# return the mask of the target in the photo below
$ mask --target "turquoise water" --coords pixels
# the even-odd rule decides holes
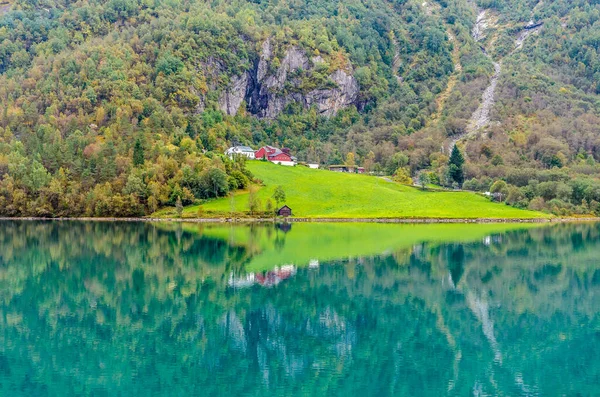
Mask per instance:
[[[175,224],[52,222],[0,222],[0,395],[13,396],[192,396],[455,396],[478,395],[530,396],[600,396],[600,224],[574,224],[538,227],[497,225],[299,225],[219,227]]]

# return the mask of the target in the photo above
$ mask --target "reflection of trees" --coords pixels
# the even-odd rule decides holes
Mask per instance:
[[[130,390],[132,394],[168,393],[170,384],[189,394],[284,394],[299,390],[309,394],[419,395],[472,394],[474,390],[494,394],[553,394],[568,390],[593,391],[593,379],[600,374],[594,330],[600,325],[596,311],[600,287],[596,258],[600,233],[595,225],[568,225],[502,234],[502,238],[468,244],[421,244],[413,250],[321,264],[318,268],[302,269],[275,289],[232,290],[226,287],[231,272],[241,273],[253,254],[250,248],[229,246],[226,239],[203,236],[202,225],[193,233],[183,228],[132,223],[32,223],[8,222],[0,230],[0,376],[8,389],[25,390],[24,394],[84,394],[94,390]],[[256,227],[257,236],[268,236],[267,230]],[[568,376],[571,390],[559,382]],[[282,236],[271,230],[272,240]]]
[[[486,370],[486,374],[476,381],[474,387],[482,390],[486,386],[487,392],[498,393],[498,384],[513,384],[509,392],[528,395],[539,391],[539,386],[531,386],[526,383],[539,378],[539,368],[525,376],[523,370],[532,364],[540,364],[529,355],[531,350],[540,345],[537,335],[539,324],[548,322],[553,325],[558,317],[569,316],[572,323],[566,327],[579,332],[578,322],[598,321],[593,308],[585,314],[579,313],[574,303],[582,299],[593,304],[594,288],[590,285],[579,285],[580,272],[591,274],[595,273],[592,258],[599,242],[597,227],[588,225],[571,225],[562,227],[535,230],[525,233],[508,234],[501,237],[510,241],[490,247],[493,255],[477,246],[467,252],[479,266],[469,266],[466,280],[462,283],[457,282],[457,290],[466,297],[467,304],[480,324],[482,331],[494,356]],[[563,333],[565,324],[562,319],[559,326],[546,328],[556,333],[543,341],[551,344],[561,339],[566,339]],[[525,300],[530,306],[525,311],[508,305]],[[449,278],[454,279],[452,260],[448,259]],[[529,328],[523,321],[527,318],[535,319],[537,323]],[[519,352],[521,362],[513,355],[515,350]],[[513,325],[513,318],[522,323]],[[497,335],[504,338],[503,342],[498,341]],[[486,375],[489,380],[486,384],[483,379]],[[569,263],[568,268],[564,267],[561,263]],[[509,363],[504,357],[512,358]],[[551,387],[546,390],[556,392]],[[498,382],[504,377],[505,382]],[[526,340],[523,335],[530,336]]]

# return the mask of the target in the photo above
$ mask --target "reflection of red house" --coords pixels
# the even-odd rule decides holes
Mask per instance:
[[[293,265],[282,265],[284,266],[274,268],[273,270],[261,273],[249,273],[244,276],[235,278],[233,272],[230,276],[228,283],[229,286],[235,288],[247,288],[253,286],[254,284],[258,284],[264,287],[272,287],[289,278],[296,274],[296,267]]]
[[[280,268],[276,268],[263,274],[258,274],[255,276],[258,284],[264,287],[269,287],[274,286],[278,284],[282,281],[289,278],[295,274],[297,269],[292,265],[287,265]]]
[[[289,150],[285,148],[281,149],[270,146],[264,146],[255,152],[255,158],[260,160],[265,159],[271,162],[283,165],[295,165],[294,158],[290,155]]]

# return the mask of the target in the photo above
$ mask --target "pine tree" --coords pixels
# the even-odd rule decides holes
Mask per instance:
[[[449,174],[451,182],[455,182],[462,187],[464,181],[463,166],[465,161],[463,156],[456,144],[453,148],[449,161],[448,166],[449,164]]]
[[[144,149],[140,139],[137,139],[134,146],[133,155],[133,163],[135,167],[138,167],[143,165],[145,160]]]

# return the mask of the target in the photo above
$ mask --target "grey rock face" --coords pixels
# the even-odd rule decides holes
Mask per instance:
[[[272,48],[271,43],[269,38],[263,42],[261,49],[261,53],[259,62],[257,66],[257,79],[261,82],[267,74],[269,67],[269,62],[272,57]]]
[[[219,108],[225,113],[229,115],[235,115],[238,111],[245,98],[248,85],[248,73],[245,73],[240,76],[232,78],[231,84],[221,93],[219,100]]]
[[[359,86],[355,78],[344,70],[337,70],[327,77],[336,84],[336,88],[318,89],[302,93],[300,88],[301,82],[300,78],[289,76],[294,72],[300,70],[310,73],[318,63],[324,62],[320,56],[316,56],[310,59],[302,49],[294,46],[286,50],[285,55],[278,68],[274,73],[269,74],[265,71],[269,69],[269,62],[272,55],[272,49],[269,39],[263,43],[261,56],[258,63],[256,76],[250,89],[249,110],[260,117],[273,118],[283,111],[288,104],[296,102],[307,108],[316,105],[320,113],[326,116],[335,115],[338,111],[355,103],[358,96]]]
[[[335,71],[328,76],[330,83],[326,88],[318,88],[307,92],[302,86],[302,77],[309,79],[316,66],[324,61],[322,57],[316,56],[309,59],[305,51],[296,46],[286,49],[284,55],[277,68],[272,67],[275,53],[271,39],[266,39],[261,46],[261,53],[251,69],[241,75],[231,78],[227,87],[222,90],[218,100],[219,108],[228,115],[235,115],[244,101],[246,101],[248,111],[258,117],[271,119],[277,117],[290,103],[300,103],[305,109],[315,105],[322,115],[329,116],[335,115],[339,110],[356,104],[359,91],[358,83],[352,74],[351,68],[344,70],[340,69]],[[207,74],[213,84],[209,84],[209,89],[218,89],[213,82],[218,81],[223,68],[217,60],[211,60]],[[203,105],[205,100],[200,100]]]
[[[306,103],[309,108],[314,103],[316,104],[320,113],[326,116],[330,116],[335,115],[338,111],[355,103],[359,92],[359,85],[353,76],[348,74],[342,70],[337,70],[328,77],[337,84],[337,88],[322,90],[313,90],[306,95]]]
[[[222,88],[218,100],[219,109],[229,115],[236,115],[245,100],[248,111],[258,117],[271,119],[277,117],[290,103],[298,103],[307,109],[314,105],[323,116],[332,116],[342,109],[357,104],[359,85],[352,73],[351,67],[336,70],[328,76],[329,82],[326,87],[321,87],[308,91],[302,87],[303,78],[309,81],[317,65],[326,61],[320,56],[308,57],[304,50],[296,46],[290,47],[286,49],[276,69],[273,64],[276,55],[271,40],[267,39],[262,43],[260,55],[254,62],[254,67],[238,76],[230,77],[228,87]],[[224,67],[218,59],[210,58],[201,66],[207,78],[209,90],[219,90],[219,82],[223,80]],[[205,95],[197,94],[200,98],[199,104],[195,112],[200,113],[204,110],[206,101]]]

